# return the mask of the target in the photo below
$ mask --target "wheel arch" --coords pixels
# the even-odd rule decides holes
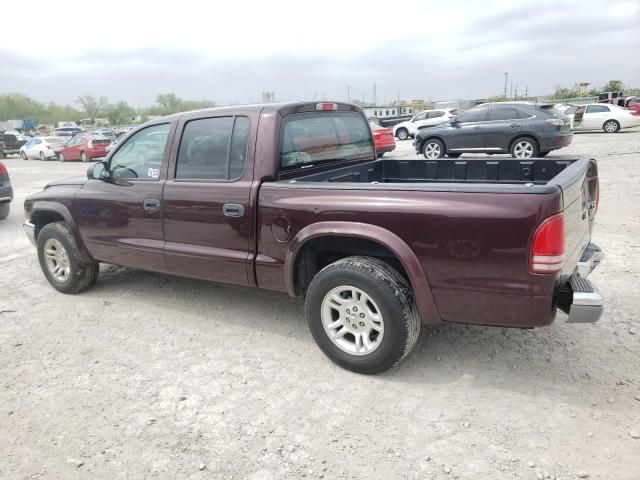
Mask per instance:
[[[304,295],[306,288],[305,281],[309,281],[322,268],[317,263],[308,269],[305,260],[307,255],[318,254],[314,249],[320,242],[331,247],[333,241],[338,241],[341,245],[341,252],[334,252],[341,257],[356,255],[371,253],[377,258],[381,256],[397,269],[406,277],[412,288],[418,312],[423,323],[432,325],[441,321],[426,275],[420,262],[416,255],[402,239],[392,232],[376,225],[347,222],[320,222],[308,226],[301,230],[289,245],[285,261],[285,284],[288,294],[293,297]],[[359,248],[349,248],[354,244],[358,244]],[[301,278],[301,268],[303,273]]]
[[[538,151],[540,148],[541,142],[538,136],[532,132],[520,132],[514,136],[511,140],[508,147],[508,152],[511,152],[511,150],[515,142],[519,140],[524,138],[528,138],[536,142],[538,147]]]
[[[445,152],[446,154],[447,150],[447,145],[445,140],[442,136],[435,134],[434,134],[426,136],[423,140],[422,138],[419,144],[420,149],[419,147],[420,152],[421,152],[425,143],[430,140],[434,140],[434,139],[439,141],[443,144]]]
[[[41,229],[48,224],[56,222],[64,222],[72,233],[79,249],[82,260],[86,262],[93,262],[94,260],[89,253],[80,234],[76,224],[71,214],[65,205],[59,203],[47,201],[38,201],[33,204],[31,212],[30,220],[35,226],[35,236],[36,240]]]

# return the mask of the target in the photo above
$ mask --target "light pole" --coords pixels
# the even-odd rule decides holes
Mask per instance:
[[[349,85],[347,85],[347,102],[350,103],[350,90],[351,86]]]
[[[507,98],[507,84],[508,72],[505,72],[504,74],[505,76],[504,91],[504,95],[505,101]]]

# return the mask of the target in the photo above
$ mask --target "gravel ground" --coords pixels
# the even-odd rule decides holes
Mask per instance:
[[[616,134],[577,134],[571,146],[551,156],[588,155],[599,159],[602,193],[594,239],[608,255],[592,277],[608,299],[604,317],[595,325],[569,325],[562,313],[551,327],[525,331],[446,324],[423,331],[414,352],[399,368],[375,377],[356,375],[334,366],[314,345],[303,320],[303,303],[275,294],[107,266],[103,266],[98,286],[83,294],[69,297],[55,292],[44,280],[33,249],[21,230],[23,198],[51,179],[85,172],[86,164],[6,160],[17,193],[11,215],[0,228],[0,479],[57,478],[279,479],[283,478],[414,479],[639,479],[640,470],[640,364],[640,246],[640,129]],[[414,157],[409,140],[399,144],[396,157]]]

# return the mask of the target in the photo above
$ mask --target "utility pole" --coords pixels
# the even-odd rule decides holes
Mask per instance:
[[[350,90],[351,86],[349,85],[347,85],[347,102],[350,103]]]
[[[505,77],[504,90],[504,95],[505,101],[507,98],[507,84],[508,72],[504,72]]]
[[[513,88],[513,82],[510,82],[510,88],[509,95],[509,99],[512,98]]]
[[[526,85],[525,90],[525,101],[528,97],[528,85]]]
[[[515,92],[514,100],[517,100],[518,85],[516,83]]]

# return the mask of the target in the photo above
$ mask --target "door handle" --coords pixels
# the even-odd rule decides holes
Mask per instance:
[[[509,126],[512,128],[518,128],[521,126],[518,124],[514,124],[516,123],[512,124]]]
[[[244,206],[241,204],[227,203],[223,205],[223,212],[224,216],[231,217],[242,217],[244,214]]]
[[[143,203],[144,209],[144,210],[149,211],[155,211],[160,209],[161,202],[157,199],[145,199]]]

